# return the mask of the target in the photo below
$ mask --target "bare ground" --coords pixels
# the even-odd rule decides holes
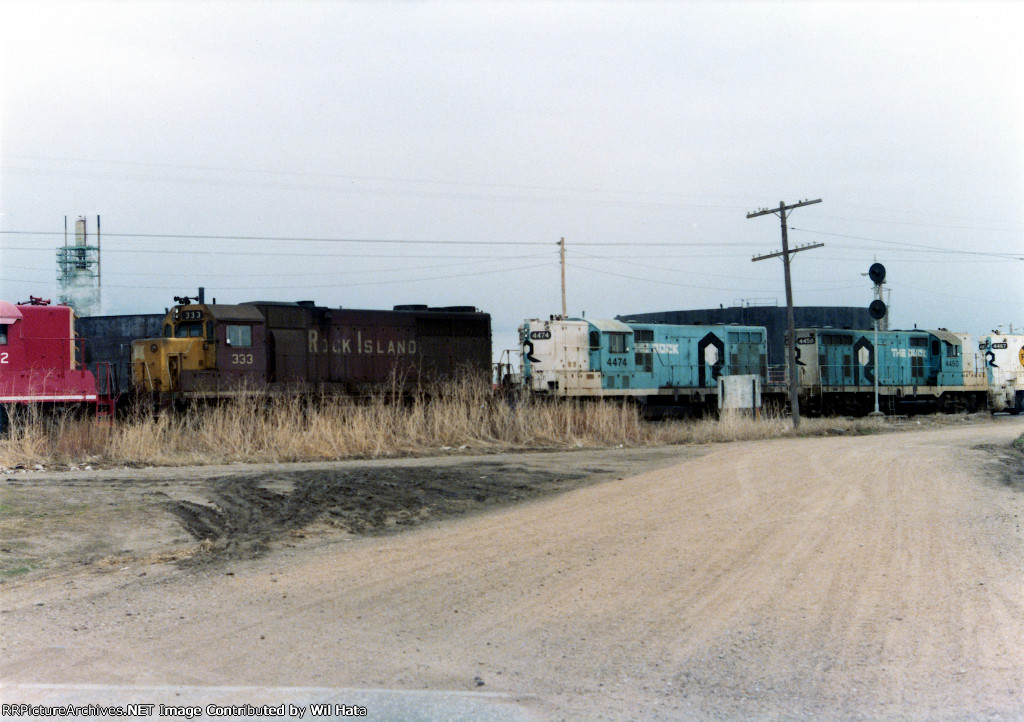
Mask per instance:
[[[1019,420],[1000,420],[896,435],[766,441],[679,448],[335,464],[14,475],[1,484],[0,678],[7,682],[300,686],[473,690],[507,693],[544,717],[571,719],[876,719],[1024,719],[1024,455],[1008,445],[1024,428]]]

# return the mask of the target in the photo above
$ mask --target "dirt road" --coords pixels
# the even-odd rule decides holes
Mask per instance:
[[[193,499],[164,498],[162,516],[143,503],[138,511],[178,544],[177,561],[138,549],[100,567],[67,565],[9,578],[0,589],[0,677],[7,682],[292,686],[460,690],[506,693],[543,717],[558,719],[1021,719],[1024,713],[1024,480],[1004,449],[1024,428],[1018,419],[914,433],[741,443],[658,452],[650,470],[630,477],[625,472],[645,463],[636,451],[620,466],[579,455],[585,468],[602,468],[600,483],[586,484],[569,455],[548,458],[555,469],[503,461],[528,488],[502,508],[461,516],[476,499],[466,480],[409,529],[386,515],[370,536],[354,536],[350,525],[321,518],[302,525],[257,523],[241,548],[210,531],[207,561],[194,557],[169,504],[186,502],[216,511],[210,530],[279,517],[229,509],[279,508],[302,486],[301,480],[226,481],[212,490],[196,483]],[[344,504],[309,481],[310,495],[341,512]],[[574,487],[560,495],[541,494],[561,485]]]

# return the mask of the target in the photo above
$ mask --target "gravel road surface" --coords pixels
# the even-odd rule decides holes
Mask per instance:
[[[102,685],[120,688],[274,688],[434,691],[487,694],[539,719],[595,720],[760,719],[1023,719],[1024,702],[1024,456],[1007,447],[1024,429],[1020,419],[998,419],[916,432],[736,443],[687,448],[505,457],[373,464],[319,465],[317,470],[178,470],[60,476],[45,482],[51,493],[75,499],[77,512],[64,517],[78,560],[37,542],[23,526],[3,528],[28,547],[15,551],[39,566],[6,577],[0,588],[0,694],[6,703],[52,685]],[[347,502],[370,488],[403,501],[404,515],[388,502],[373,515],[346,515]],[[44,494],[26,474],[3,488],[6,508],[22,509]],[[150,533],[122,530],[116,519],[148,520]],[[58,539],[63,524],[37,509],[41,525]],[[509,485],[476,478],[493,474],[517,480]]]

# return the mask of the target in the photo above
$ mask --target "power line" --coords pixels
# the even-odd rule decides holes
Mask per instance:
[[[762,289],[756,289],[729,287],[715,287],[646,278],[632,275],[602,270],[581,265],[574,263],[566,263],[570,267],[585,270],[595,273],[637,281],[649,283],[701,290],[724,291],[734,292],[741,290],[747,290],[759,293],[769,293],[773,291]]]
[[[884,223],[898,225],[955,229],[958,230],[976,230],[1013,233],[1019,233],[1024,232],[1024,229],[1018,227],[1008,228],[1004,227],[978,226],[956,224],[913,221],[906,221],[843,216],[821,215],[822,218],[845,221],[879,223]]]
[[[534,255],[483,259],[450,263],[441,266],[435,265],[407,267],[390,266],[386,268],[344,270],[306,271],[294,273],[245,273],[246,278],[273,278],[304,277],[328,275],[332,276],[360,274],[407,272],[472,265],[479,265],[493,263],[502,263],[512,260],[526,260],[544,258],[544,255],[534,254]],[[168,273],[164,270],[145,273],[136,270],[131,272],[104,271],[104,276],[124,276],[139,277],[140,275],[166,277],[178,277],[191,278],[195,276],[195,272],[176,273]],[[50,271],[54,269],[50,268],[4,264],[4,268],[11,269],[41,271]],[[227,274],[214,274],[203,271],[203,277],[216,278],[221,277],[238,278],[239,272]],[[397,255],[392,258],[403,258]]]
[[[1011,253],[1002,253],[964,250],[960,249],[948,249],[937,246],[896,241],[834,233],[804,229],[794,227],[790,230],[821,235],[868,241],[915,249],[919,252],[974,255],[1016,260],[1024,260]]]
[[[119,233],[104,232],[104,239],[119,238],[174,240],[288,242],[306,242],[352,244],[398,244],[421,245],[518,245],[549,246],[550,242],[530,241],[494,241],[472,240],[461,241],[451,240],[347,238],[229,235],[187,234]],[[63,233],[47,231],[25,231],[7,230],[0,231],[0,235],[47,236],[63,239]]]
[[[571,194],[587,194],[624,195],[632,193],[628,191],[607,191],[576,189],[529,189],[523,193],[514,194],[482,191],[477,193],[409,188],[401,189],[354,186],[352,181],[326,179],[325,183],[316,184],[301,182],[269,181],[249,181],[241,182],[209,177],[179,177],[92,171],[74,171],[67,169],[26,169],[7,166],[4,173],[38,176],[74,177],[113,181],[176,183],[192,186],[219,187],[238,190],[244,187],[281,190],[310,191],[353,195],[388,196],[407,196],[426,199],[449,199],[493,202],[497,201],[606,207],[639,207],[681,209],[697,209],[716,212],[732,212],[736,207],[669,200],[642,200],[575,197]],[[515,188],[515,186],[497,186],[501,188]]]
[[[447,280],[515,271],[542,268],[550,268],[550,264],[537,264],[512,268],[504,268],[492,270],[410,279],[393,279],[381,281],[353,282],[344,282],[344,288],[399,284],[439,280]],[[265,285],[227,286],[218,286],[218,290],[241,290],[254,292],[268,290],[334,289],[339,287],[338,282],[328,284],[312,284],[269,286]],[[143,285],[105,284],[104,288],[112,288],[136,290],[141,289],[175,290],[180,288],[182,284],[163,286],[148,284]],[[25,279],[0,278],[3,282],[29,282]],[[197,273],[195,277],[199,277],[203,274]]]
[[[467,254],[396,254],[333,252],[319,253],[307,253],[287,251],[278,251],[274,252],[184,249],[168,249],[110,248],[104,247],[103,253],[128,254],[132,255],[145,254],[204,255],[231,256],[320,258],[372,258],[386,259],[390,258],[401,259],[442,259],[446,258],[457,259],[473,257],[485,260],[517,260],[523,258],[538,258],[542,255],[514,256],[467,256]],[[39,251],[50,252],[54,249],[24,246],[0,246],[0,250]]]
[[[381,182],[478,188],[503,189],[550,192],[647,196],[678,199],[678,194],[661,191],[638,190],[633,192],[613,189],[587,188],[509,183],[455,181],[433,178],[411,178],[395,176],[381,176],[267,169],[143,162],[37,156],[7,155],[6,158],[13,160],[38,160],[63,164],[62,168],[44,172],[61,172],[71,163],[104,164],[116,166],[161,168],[191,172],[200,171],[308,178],[316,178],[337,181]],[[704,203],[692,203],[693,207],[706,207],[728,209],[736,207]]]
[[[233,256],[309,258],[444,259],[457,259],[472,258],[500,260],[517,260],[523,258],[539,258],[545,256],[539,255],[491,256],[479,255],[431,253],[427,254],[390,254],[367,252],[334,251],[319,253],[284,251],[272,251],[268,252],[196,249],[111,248],[104,246],[104,254],[157,254],[219,256]],[[630,259],[650,259],[654,260],[673,259],[695,260],[693,254],[682,255],[661,253],[649,254],[631,252],[627,255],[601,255],[579,254],[588,258],[626,262]],[[997,256],[988,260],[956,258],[922,258],[892,256],[889,261],[901,261],[920,263],[991,263],[1008,259]],[[53,252],[51,247],[0,245],[0,250],[16,251]],[[828,255],[822,260],[835,261],[862,261],[865,257],[837,256]],[[735,253],[724,253],[720,254],[701,252],[700,259],[719,258],[735,258]],[[894,249],[895,254],[902,252],[912,254],[937,252],[911,249]],[[861,247],[839,243],[829,246],[832,248],[867,250]]]
[[[129,176],[112,172],[68,170],[68,166],[73,163],[143,169],[148,168],[187,172],[221,173],[301,179],[305,178],[336,183],[392,183],[459,188],[522,191],[548,193],[595,195],[663,199],[654,202],[611,200],[610,205],[631,204],[711,209],[731,212],[750,203],[750,198],[735,196],[718,196],[732,204],[697,202],[684,194],[644,189],[631,191],[603,188],[590,188],[510,183],[478,182],[416,177],[387,176],[201,165],[43,156],[3,154],[6,161],[38,161],[61,164],[60,168],[22,168],[5,165],[5,172],[94,177],[106,179],[138,179],[212,185],[232,185],[231,180],[167,176],[162,177],[136,174]],[[824,215],[820,217],[849,221],[1015,233],[1024,232],[1017,220],[990,219],[990,222],[1014,227],[983,226],[955,223],[869,218],[858,216]],[[914,214],[918,211],[858,205],[856,209],[887,213]],[[330,189],[324,185],[263,183],[268,186],[318,190]],[[385,194],[390,192],[382,189],[361,189],[345,188],[347,192]],[[497,195],[461,194],[467,197],[477,197],[492,200],[502,197]],[[966,217],[947,214],[946,218],[957,219]],[[573,199],[552,199],[558,202],[572,202]],[[433,195],[460,195],[448,193],[434,193]],[[589,204],[594,201],[579,199]],[[406,191],[415,194],[423,194],[416,191]]]
[[[656,265],[640,263],[624,259],[630,257],[598,256],[583,253],[577,254],[588,259],[599,260],[614,260],[619,263],[644,268],[655,269],[676,274],[682,274],[707,278],[719,278],[732,280],[749,281],[763,281],[762,277],[751,277],[690,271],[685,269],[669,268],[663,265]],[[831,282],[821,282],[831,289]],[[655,258],[665,259],[670,257],[664,256],[655,256]],[[707,256],[701,255],[702,260]],[[692,257],[685,257],[692,259]]]
[[[590,259],[613,260],[625,263],[630,263],[629,259],[646,259],[661,260],[678,259],[695,260],[694,255],[650,254],[604,255],[579,254]],[[888,256],[888,262],[903,261],[910,263],[954,263],[958,264],[971,263],[979,263],[990,264],[996,262],[995,258],[991,260],[952,258],[924,258],[893,256]],[[818,261],[841,262],[862,262],[866,256],[840,256],[828,255],[814,260]],[[676,272],[686,273],[694,275],[710,275],[718,277],[755,280],[749,277],[733,276],[728,276],[717,274],[697,274],[693,272],[680,269]],[[702,253],[699,260],[710,258],[735,258],[735,254],[722,255]],[[856,247],[840,244],[829,245],[832,249],[839,248],[849,250]],[[896,249],[892,253],[898,253],[905,249]],[[914,250],[907,249],[906,253],[914,253]],[[631,265],[641,265],[632,262]]]
[[[545,247],[550,246],[550,241],[511,240],[507,241],[470,240],[390,239],[268,236],[244,235],[180,234],[130,233],[106,232],[103,238],[149,239],[159,241],[229,241],[295,243],[319,243],[393,245],[430,245],[451,246],[466,245],[489,246],[528,246]],[[1014,253],[976,251],[943,248],[938,246],[874,238],[793,227],[792,231],[879,243],[891,246],[899,246],[910,252],[981,256],[1005,259],[1018,259]],[[630,240],[626,241],[575,241],[573,247],[609,248],[618,247],[719,248],[741,248],[761,245],[753,242],[665,241]],[[63,241],[63,233],[55,231],[0,230],[0,236],[40,236]],[[167,251],[133,248],[130,252],[227,253],[227,251],[209,250],[172,249]],[[29,247],[8,247],[13,250],[36,250]],[[275,255],[298,255],[290,252],[283,251]],[[117,250],[105,248],[105,252]]]
[[[269,242],[306,242],[352,244],[463,245],[506,246],[551,246],[551,241],[528,241],[514,240],[506,241],[460,240],[394,239],[367,239],[316,237],[252,236],[244,235],[166,234],[132,233],[115,233],[105,232],[103,238],[123,238],[169,240],[183,240]],[[640,240],[628,241],[586,241],[574,242],[573,246],[598,247],[625,247],[641,245],[648,247],[748,247],[756,244],[748,242],[733,242],[729,243],[700,241],[673,241],[655,242]],[[0,235],[45,236],[63,239],[63,233],[48,231],[29,231],[7,230],[0,231]]]
[[[514,246],[549,247],[551,241],[527,241],[515,240],[503,241],[469,240],[389,239],[236,235],[124,233],[105,232],[104,238],[148,239],[158,241],[229,241],[291,243],[318,243],[396,245],[428,245],[451,246],[468,245],[501,247]],[[959,255],[968,255],[1017,260],[1021,258],[1012,253],[977,251],[943,248],[938,246],[874,238],[792,227],[793,231],[871,242],[900,247],[908,252]],[[706,248],[750,248],[761,244],[753,242],[659,241],[630,240],[626,241],[578,241],[573,243],[574,247],[604,248],[627,247]],[[183,253],[261,255],[256,251],[235,252],[217,249],[213,250],[133,248],[124,250],[107,247],[103,252],[160,253]],[[33,236],[48,237],[59,242],[63,242],[63,233],[55,231],[0,230],[0,236]],[[34,247],[20,246],[2,246],[10,250],[39,250]],[[281,251],[263,255],[303,255],[290,251]],[[379,254],[368,254],[375,257],[386,257]],[[642,257],[631,253],[632,258]],[[667,257],[658,253],[657,258]],[[406,253],[399,257],[411,257]]]
[[[900,289],[904,288],[923,292],[932,295],[937,295],[955,299],[972,301],[989,304],[1002,305],[1012,305],[1019,308],[1021,304],[1021,300],[1007,299],[984,299],[948,293],[943,291],[932,288],[924,288],[900,283]]]

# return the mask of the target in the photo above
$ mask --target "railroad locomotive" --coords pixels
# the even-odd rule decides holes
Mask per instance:
[[[716,405],[719,378],[736,375],[752,375],[764,382],[766,375],[767,338],[764,327],[727,325],[675,325],[552,317],[548,320],[533,319],[526,321],[519,330],[523,361],[522,366],[523,386],[532,394],[556,398],[610,398],[629,399],[643,404],[652,412],[666,409],[709,410]]]
[[[96,412],[111,414],[115,398],[110,394],[110,373],[101,375],[99,385],[95,374],[81,364],[81,340],[75,337],[73,308],[62,305],[49,305],[49,301],[33,298],[30,303],[17,305],[0,300],[0,431],[6,429],[9,407],[33,404],[58,405],[91,405]]]
[[[404,390],[467,373],[490,379],[491,359],[490,315],[471,307],[396,306],[393,311],[326,308],[311,303],[252,302],[234,305],[210,304],[184,297],[165,316],[162,337],[136,340],[132,345],[133,381],[137,392],[150,393],[164,401],[220,398],[258,390],[275,394],[314,391],[359,395],[393,385]]]
[[[1024,335],[989,334],[980,338],[978,346],[979,353],[982,357],[989,393],[989,408],[993,411],[1005,411],[1015,415],[1020,413],[1024,407]]]
[[[985,374],[974,369],[970,354],[965,355],[965,338],[944,330],[879,331],[876,350],[874,331],[862,330],[804,328],[796,330],[796,348],[801,410],[820,414],[865,414],[873,409],[876,373],[880,410],[891,413],[921,409],[937,409],[943,411],[974,411],[986,407],[988,386]]]
[[[333,393],[359,395],[387,387],[410,389],[468,372],[491,378],[490,316],[471,307],[396,306],[392,311],[325,308],[311,303],[256,302],[224,305],[184,297],[165,314],[76,319],[69,306],[0,303],[0,423],[12,405],[90,405],[101,415],[112,413],[115,402],[145,393],[163,401],[222,398],[258,389],[273,394]],[[766,366],[768,337],[763,326],[713,324],[679,325],[554,317],[526,321],[519,329],[522,355],[522,388],[533,395],[554,398],[614,398],[640,402],[652,417],[678,411],[709,411],[724,400],[726,381],[740,381],[768,404],[786,405],[786,369]],[[916,330],[879,332],[877,358],[880,408],[889,413],[935,408],[944,411],[988,409],[1018,414],[1024,406],[1024,336],[989,334],[976,342],[966,335]],[[806,327],[795,334],[801,403],[806,413],[866,413],[873,408],[876,355],[873,331]]]

